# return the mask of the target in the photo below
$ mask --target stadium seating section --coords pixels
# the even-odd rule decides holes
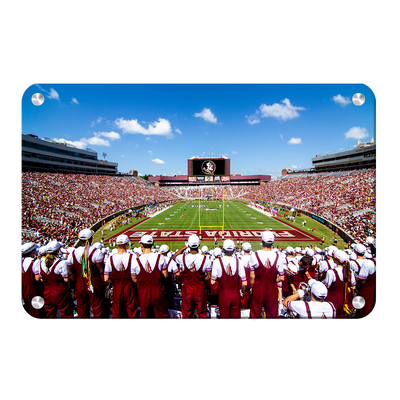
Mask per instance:
[[[41,239],[56,239],[68,246],[74,243],[79,231],[92,225],[106,216],[117,211],[155,202],[198,199],[198,187],[176,187],[164,188],[156,187],[139,178],[84,175],[25,172],[22,175],[22,242],[35,240],[36,233],[40,232]],[[222,198],[223,187],[226,200],[240,199],[254,202],[263,201],[269,204],[284,204],[313,213],[333,222],[362,243],[368,236],[376,236],[375,216],[376,212],[376,169],[365,170],[315,174],[287,175],[261,186],[203,186],[202,195],[211,195],[215,198]]]

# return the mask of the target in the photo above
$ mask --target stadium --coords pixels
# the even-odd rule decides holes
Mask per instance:
[[[360,84],[316,85],[193,84],[143,85],[45,85],[31,85],[25,92],[22,101],[22,298],[26,313],[39,318],[252,318],[361,318],[370,313],[375,304],[376,260],[376,177],[375,98],[369,87]]]
[[[65,247],[74,246],[79,230],[90,227],[99,235],[102,226],[104,243],[109,244],[122,227],[126,231],[129,218],[133,240],[139,232],[151,232],[157,243],[164,237],[176,241],[189,236],[192,232],[203,233],[203,240],[226,237],[258,241],[260,230],[275,229],[277,240],[285,242],[285,234],[281,235],[277,231],[293,230],[294,236],[287,235],[286,239],[299,242],[320,241],[321,238],[308,234],[287,219],[277,222],[283,215],[292,214],[310,218],[313,222],[328,228],[327,235],[337,233],[337,238],[347,243],[364,242],[368,236],[375,236],[375,179],[376,145],[372,143],[358,143],[355,149],[336,154],[336,162],[332,166],[332,156],[320,155],[312,160],[316,168],[305,170],[284,169],[281,176],[272,182],[270,175],[230,175],[230,159],[197,157],[187,160],[188,168],[187,175],[149,177],[148,182],[132,174],[118,176],[116,163],[102,162],[113,166],[114,173],[85,173],[83,167],[77,174],[67,173],[64,166],[59,172],[54,162],[48,163],[47,173],[44,164],[26,166],[23,158],[22,191],[22,241],[45,242],[58,237]],[[60,197],[59,187],[73,187],[76,199],[83,199],[80,203],[69,201],[69,195],[54,201],[55,196]],[[215,166],[212,173],[202,171],[202,166],[208,162]],[[108,235],[107,225],[119,228],[112,236]],[[320,188],[328,186],[329,190],[323,193]],[[218,230],[214,233],[209,233],[208,227]],[[110,185],[114,188],[113,193],[106,190]],[[67,147],[60,144],[51,144],[55,147]],[[297,193],[290,197],[294,187]],[[361,193],[354,188],[362,187]],[[41,139],[34,138],[35,143]],[[37,152],[43,157],[42,151]]]
[[[310,248],[314,254],[333,245],[340,249],[350,249],[356,244],[367,244],[367,239],[376,237],[375,224],[375,175],[375,143],[363,143],[333,156],[319,155],[312,160],[315,167],[307,170],[284,169],[281,176],[274,180],[268,175],[230,175],[230,160],[226,157],[207,158],[193,157],[187,160],[187,175],[150,177],[148,182],[133,174],[117,175],[115,163],[110,163],[108,173],[92,171],[86,174],[85,153],[69,147],[65,157],[71,165],[74,156],[79,159],[79,174],[62,168],[58,172],[56,163],[39,160],[40,165],[35,165],[31,160],[47,158],[43,151],[57,153],[58,165],[64,166],[62,144],[45,142],[45,147],[36,145],[37,155],[32,143],[38,143],[41,139],[29,137],[24,143],[30,143],[30,164],[25,164],[26,152],[24,148],[22,183],[22,243],[34,243],[41,247],[55,240],[61,244],[64,258],[79,245],[78,234],[87,228],[94,232],[93,240],[106,256],[115,254],[118,238],[122,233],[130,239],[130,253],[139,256],[140,239],[146,235],[152,238],[152,253],[158,253],[161,246],[167,245],[171,257],[194,235],[199,236],[202,246],[206,244],[208,256],[214,259],[213,250],[223,248],[224,241],[230,239],[235,243],[237,252],[243,252],[243,242],[251,243],[253,252],[262,249],[261,239],[264,231],[268,230],[274,234],[274,248],[283,255],[289,246],[304,254]],[[183,317],[180,309],[181,283],[174,277],[174,302],[169,309],[170,316],[177,318]],[[100,164],[92,154],[86,153],[92,156],[87,165]],[[207,313],[218,317],[218,305]],[[59,191],[64,187],[70,188],[70,192]],[[242,317],[249,314],[242,308]],[[199,316],[195,309],[192,316]]]

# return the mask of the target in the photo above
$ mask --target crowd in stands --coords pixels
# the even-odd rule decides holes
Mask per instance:
[[[194,186],[162,188],[156,187],[139,178],[100,176],[73,174],[61,174],[30,172],[23,172],[22,177],[22,241],[47,241],[56,239],[69,246],[75,242],[77,234],[83,227],[90,226],[107,216],[121,210],[147,204],[168,201],[198,199],[199,188]],[[284,204],[297,209],[308,211],[332,222],[347,232],[359,242],[364,242],[368,236],[376,237],[376,169],[292,176],[274,180],[265,185],[255,186],[205,185],[200,188],[202,198],[211,195],[215,198],[222,198],[223,191],[226,199],[244,199],[255,203],[262,202],[269,204]]]
[[[217,185],[207,185],[195,186],[183,186],[173,187],[169,188],[170,192],[182,199],[187,200],[197,200],[199,196],[199,188],[200,190],[200,197],[204,199],[210,196],[213,198],[220,199],[224,196],[224,198],[228,200],[233,199],[237,199],[243,197],[248,190],[249,187],[245,186]]]
[[[118,211],[142,205],[176,199],[177,197],[164,189],[158,188],[139,178],[116,177],[73,174],[61,174],[34,172],[23,172],[22,177],[22,241],[46,242],[56,239],[70,247],[76,240],[77,234],[84,227],[91,226],[103,218]]]
[[[294,176],[287,179],[278,179],[270,182],[266,185],[247,187],[246,198],[252,201],[264,201],[269,204],[285,204],[295,208],[310,212],[330,221],[344,230],[359,242],[364,242],[367,237],[372,236],[376,237],[376,226],[375,222],[376,208],[376,169],[349,171],[338,173],[329,173]]]

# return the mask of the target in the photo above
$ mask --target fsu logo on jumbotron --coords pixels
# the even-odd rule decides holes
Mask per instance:
[[[214,162],[210,160],[207,160],[203,162],[201,168],[204,173],[205,174],[210,175],[214,175],[216,168],[216,166]]]

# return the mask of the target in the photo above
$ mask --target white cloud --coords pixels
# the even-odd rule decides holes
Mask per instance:
[[[252,125],[255,124],[260,123],[260,120],[258,116],[259,114],[260,113],[256,111],[256,113],[252,115],[248,116],[247,115],[245,116],[247,119],[248,123]]]
[[[52,88],[50,88],[50,92],[46,92],[48,93],[47,97],[50,99],[52,99],[59,100],[59,96],[57,92]]]
[[[181,134],[183,133],[179,130],[181,129],[175,128],[175,132]]]
[[[294,145],[301,144],[302,142],[301,138],[292,138],[287,142],[292,145],[292,144]]]
[[[107,136],[108,137],[112,139],[110,140],[119,139],[119,137],[111,137],[114,133],[118,135],[119,136],[120,135],[116,132],[94,132],[94,137],[88,138],[84,138],[77,140],[68,140],[63,138],[59,139],[56,138],[52,139],[57,142],[66,143],[76,147],[79,149],[84,149],[89,146],[87,145],[96,146],[104,146],[108,147],[111,146],[109,141],[105,139],[103,139],[99,136],[106,136],[105,134],[111,134],[111,136]]]
[[[283,141],[283,136],[284,135],[280,134],[280,137]]]
[[[343,107],[351,103],[350,99],[347,97],[343,97],[343,96],[339,94],[335,96],[333,96],[332,100],[337,104],[341,105]]]
[[[204,108],[200,113],[196,113],[195,112],[194,117],[198,117],[202,118],[206,121],[212,123],[217,123],[217,119],[210,109],[206,108]]]
[[[147,128],[144,127],[137,122],[137,119],[127,120],[120,118],[114,121],[114,122],[120,130],[124,133],[136,134],[153,135],[164,136],[168,139],[171,139],[173,136],[170,122],[166,119],[160,118],[156,121],[148,124]]]
[[[105,137],[111,140],[113,140],[120,139],[121,137],[119,133],[112,131],[110,132],[94,132],[94,135],[97,137],[101,137],[99,136]]]
[[[134,134],[138,133],[143,134],[147,134],[147,130],[138,123],[137,120],[126,120],[122,118],[118,118],[118,119],[114,121],[118,128],[122,130],[124,134],[125,133],[129,133]]]
[[[52,88],[50,88],[50,91],[48,91],[42,88],[39,84],[35,84],[40,90],[48,94],[45,96],[50,99],[52,99],[59,100],[59,96],[57,92]]]
[[[299,168],[295,165],[292,165],[290,168],[295,170],[295,169]]]
[[[71,103],[79,105],[79,103],[77,99],[73,97],[72,99],[71,97]]]
[[[97,136],[87,139],[85,138],[83,138],[79,140],[87,143],[87,144],[99,146],[104,146],[108,147],[110,146],[110,142]]]
[[[152,160],[151,161],[157,164],[165,164],[165,163],[164,161],[157,158]]]
[[[52,88],[48,91],[42,88],[40,85],[36,84],[37,87],[44,92],[47,93],[46,97],[50,99],[52,99],[59,100],[59,96],[57,92]]]
[[[96,121],[92,121],[91,126],[92,127],[96,124],[101,122],[105,119],[103,117],[99,117]]]
[[[234,151],[232,151],[232,154],[238,154],[238,152]]]
[[[149,155],[153,155],[153,153],[150,149],[148,152]]]
[[[345,133],[344,134],[345,138],[348,139],[363,139],[369,136],[368,132],[367,132],[366,128],[360,127],[354,127]]]
[[[167,119],[159,118],[157,122],[150,123],[148,127],[148,134],[153,135],[160,135],[169,137],[173,137],[173,136],[170,123]]]
[[[252,125],[260,122],[260,118],[267,118],[272,117],[284,121],[288,119],[293,119],[299,117],[300,115],[297,111],[306,109],[303,107],[294,106],[291,104],[289,99],[286,98],[279,103],[275,103],[271,105],[262,104],[252,115],[246,116],[248,123]]]
[[[279,119],[284,121],[288,119],[293,119],[298,117],[301,115],[296,111],[301,110],[305,110],[305,107],[299,107],[293,106],[287,98],[283,100],[282,99],[281,104],[275,103],[271,105],[262,104],[259,108],[262,118],[266,118],[271,117]]]

